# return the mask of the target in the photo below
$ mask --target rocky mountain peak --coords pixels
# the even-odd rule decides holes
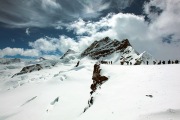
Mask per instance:
[[[151,55],[146,52],[144,52],[140,54],[132,47],[128,39],[125,39],[121,41],[115,39],[113,40],[108,37],[106,37],[104,38],[99,40],[94,41],[91,45],[82,52],[75,52],[75,51],[70,49],[61,57],[62,61],[62,62],[66,63],[71,61],[72,62],[76,62],[83,58],[87,58],[86,57],[91,59],[105,61],[112,61],[110,62],[121,64],[119,63],[128,64],[137,64],[137,62],[139,62],[138,64],[146,64],[146,63],[148,60],[151,65],[153,61],[156,61]]]
[[[104,57],[111,54],[115,52],[123,52],[128,46],[132,46],[131,45],[128,40],[129,39],[121,40],[123,41],[113,40],[108,37],[106,37],[98,41],[94,41],[81,55],[81,57],[89,56],[90,57],[93,59],[99,59],[100,57]]]
[[[128,47],[128,46],[132,46],[131,45],[128,39],[124,39],[123,41],[122,39],[120,46],[119,44],[119,49],[124,49]]]

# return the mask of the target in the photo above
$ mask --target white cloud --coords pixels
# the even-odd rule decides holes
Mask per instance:
[[[30,31],[29,28],[26,28],[25,34],[26,33],[28,35],[30,35]]]
[[[77,45],[78,45],[76,41],[75,43],[75,40],[69,37],[65,36],[61,35],[63,36],[60,36],[59,40],[58,49],[63,53],[65,53],[69,48],[74,50],[77,51],[79,50]]]
[[[56,52],[57,50],[63,53],[67,51],[70,48],[76,50],[77,50],[77,43],[73,39],[63,35],[62,35],[58,38],[52,38],[48,37],[37,39],[37,40],[33,42],[29,42],[29,46],[41,52],[45,52],[47,54],[50,52]]]
[[[49,38],[51,37],[40,38],[33,42],[29,42],[29,47],[31,47],[31,49],[16,48],[12,48],[8,47],[1,50],[0,48],[0,57],[9,56],[14,56],[19,55],[28,57],[36,57],[45,56],[47,58],[51,57],[56,58],[59,56],[57,55],[58,53],[60,57],[60,52],[63,53],[65,53],[69,48],[74,50],[77,51],[79,50],[78,45],[77,47],[78,43],[76,41],[71,38],[70,38],[66,36],[62,35],[58,38]]]
[[[23,50],[23,52],[19,55],[23,56],[36,57],[40,56],[40,54],[38,50],[34,49],[25,49],[27,50]]]
[[[144,38],[146,38],[145,34],[146,36],[148,31],[147,27],[148,29],[148,24],[147,24],[142,16],[138,16],[131,14],[126,14],[118,13],[120,14],[113,15],[111,19],[109,20],[112,21],[111,26],[112,24],[112,28],[115,33],[117,33],[117,38],[119,39],[123,39],[127,38],[131,40],[144,40]]]
[[[53,38],[45,37],[47,38],[43,38],[37,39],[37,40],[33,42],[29,42],[29,46],[39,51],[46,52],[51,52],[56,50],[58,46],[58,39],[57,38]]]
[[[135,0],[113,0],[114,4],[119,11],[131,5],[131,3]]]
[[[97,32],[102,31],[107,31],[111,26],[112,28],[111,23],[112,22],[108,19],[113,15],[111,14],[108,15],[100,20],[96,22],[90,21],[86,22],[82,19],[78,19],[78,20],[73,22],[67,26],[67,30],[72,30],[76,33],[74,34],[81,35],[90,35],[90,36],[97,33]]]
[[[178,0],[163,0],[160,6],[158,4],[158,0],[153,0],[153,1],[148,4],[150,4],[149,6],[153,5],[157,7],[160,7],[163,11],[152,23],[150,27],[152,28],[150,29],[156,29],[156,32],[161,36],[166,36],[172,34],[174,35],[174,40],[177,41],[180,37],[180,26],[179,28],[180,24],[180,1]],[[149,13],[149,15],[153,14],[154,13]]]
[[[90,21],[86,22],[81,19],[72,23],[68,28],[68,30],[74,30],[74,31],[78,36],[79,34],[79,41],[98,40],[106,36],[108,36],[114,39],[119,39],[121,40],[127,38],[134,40],[144,40],[148,32],[148,22],[147,24],[142,16],[138,16],[131,14],[126,14],[120,13],[118,14],[110,14],[100,20],[96,22],[94,22]]]
[[[39,56],[39,52],[37,50],[33,49],[27,49],[25,50],[21,48],[13,48],[7,47],[3,49],[0,49],[0,57],[9,56],[13,56],[17,55],[26,56],[35,57]]]
[[[50,6],[50,8],[59,9],[60,8],[61,9],[62,8],[60,4],[55,1],[57,0],[41,0],[42,2],[42,7],[47,10]]]
[[[79,0],[80,2],[84,7],[84,11],[87,13],[93,13],[97,11],[101,11],[105,9],[109,8],[110,2],[103,2],[103,0],[97,0],[99,1],[95,0]]]

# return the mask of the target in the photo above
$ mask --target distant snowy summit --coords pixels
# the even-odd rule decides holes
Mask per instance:
[[[41,61],[48,60],[42,57],[39,58],[35,61],[39,62]]]
[[[17,63],[21,62],[21,59],[15,58],[0,58],[0,64],[8,64]]]
[[[73,62],[73,61],[77,62],[79,59],[79,57],[80,53],[75,51],[71,49],[68,49],[66,53],[62,56],[61,57],[60,59],[62,60],[60,61],[64,63],[65,62]]]
[[[156,61],[150,53],[144,52],[140,54],[133,48],[128,39],[125,39],[121,41],[117,40],[113,40],[108,37],[106,37],[98,41],[95,41],[87,48],[81,53],[78,53],[70,49],[60,58],[62,59],[66,59],[66,61],[70,61],[72,57],[73,60],[77,59],[88,58],[95,60],[111,61],[114,63],[122,64],[147,64],[147,60],[149,65],[153,63],[153,61]]]
[[[60,59],[64,59],[66,57],[71,54],[75,54],[77,52],[73,51],[75,50],[69,49],[68,50]]]

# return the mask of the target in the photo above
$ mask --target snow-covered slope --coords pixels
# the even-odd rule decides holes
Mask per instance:
[[[90,97],[90,87],[92,83],[92,75],[94,62],[84,58],[81,62],[79,66],[75,68],[75,64],[57,64],[56,66],[38,71],[21,75],[11,78],[11,76],[22,68],[16,67],[13,69],[0,69],[0,120],[180,120],[180,83],[178,71],[180,71],[180,64],[168,65],[150,65],[132,66],[110,65],[101,65],[102,72],[101,73],[109,78],[94,94],[93,92],[94,100],[93,104],[84,114],[83,112],[84,108],[88,105],[88,101]],[[2,64],[0,68],[3,68]]]
[[[100,120],[142,120],[180,120],[180,89],[179,87],[180,83],[179,79],[180,75],[175,71],[180,70],[180,65],[176,65],[148,66],[130,66],[108,65],[102,65],[101,67],[104,75],[109,76],[109,80],[101,86],[94,96],[95,97],[94,104],[89,108],[87,112],[80,116],[79,120],[93,120],[91,119]]]
[[[149,64],[153,64],[153,61],[157,61],[156,62],[158,61],[154,58],[153,57],[151,54],[145,51],[144,52],[140,54],[138,59],[142,60],[142,63],[145,64],[146,64],[147,60],[149,63]]]

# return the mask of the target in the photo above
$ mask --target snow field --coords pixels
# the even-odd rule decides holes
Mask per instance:
[[[11,78],[14,73],[19,72],[20,68],[1,70],[4,74],[0,74],[0,120],[121,120],[180,120],[180,74],[177,73],[180,71],[180,65],[141,65],[137,66],[105,65],[101,65],[102,74],[110,78],[92,95],[96,98],[93,104],[84,114],[83,111],[88,104],[88,100],[90,99],[90,86],[92,83],[92,78],[93,66],[95,62],[91,61],[82,60],[79,67],[75,68],[75,64],[60,64],[52,68],[25,74]],[[58,101],[55,100],[59,97]],[[148,96],[152,94],[152,97]]]
[[[110,76],[109,80],[103,84],[97,93],[93,106],[83,115],[77,120],[88,120],[92,119],[101,120],[117,120],[121,119],[126,120],[179,120],[180,118],[180,79],[179,81],[180,75],[176,72],[180,70],[180,65],[164,65],[156,66],[152,65],[146,66],[147,65],[135,66],[131,66],[109,65],[101,65],[103,75]],[[148,97],[145,95],[151,95],[154,97]]]

